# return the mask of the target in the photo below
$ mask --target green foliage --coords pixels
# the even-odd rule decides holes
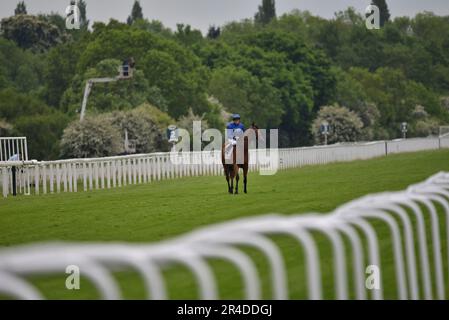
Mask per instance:
[[[135,1],[132,8],[131,14],[127,19],[127,23],[128,25],[132,25],[134,22],[144,18],[142,8],[139,1],[137,0],[135,0]]]
[[[58,28],[54,25],[42,20],[35,16],[21,14],[12,17],[1,19],[1,29],[4,38],[11,40],[17,43],[18,46],[24,49],[30,49],[36,52],[43,52],[63,41],[63,36]]]
[[[80,11],[80,28],[85,31],[87,30],[89,25],[89,21],[87,18],[87,3],[83,0],[79,0],[78,3],[78,7]]]
[[[378,69],[374,74],[362,69],[354,68],[350,70],[349,75],[355,81],[359,83],[365,90],[365,102],[372,102],[379,108],[380,114],[379,124],[387,130],[388,130],[391,137],[394,138],[400,136],[400,123],[405,122],[414,123],[413,112],[417,105],[423,105],[431,116],[437,117],[443,120],[447,118],[447,113],[442,107],[437,95],[423,85],[407,79],[401,71],[393,69],[385,68]]]
[[[221,32],[221,28],[219,27],[214,26],[210,26],[208,30],[207,37],[209,39],[216,39],[220,36]]]
[[[26,15],[27,13],[26,5],[24,1],[20,1],[17,5],[15,10],[14,13],[15,15],[19,15],[22,14]]]
[[[30,95],[20,93],[12,88],[8,88],[0,91],[0,117],[10,122],[11,122],[23,116],[35,116],[41,114],[49,113],[52,110],[41,101]]]
[[[1,38],[0,39],[0,89],[5,88],[13,88],[23,92],[38,91],[42,86],[45,63],[42,59],[41,55],[31,53],[31,52],[20,49],[14,42]]]
[[[189,93],[182,94],[186,89],[188,92],[188,87],[189,85],[188,80],[182,72],[182,66],[175,60],[173,56],[166,52],[157,50],[149,50],[142,61],[143,70],[150,84],[161,91],[162,96],[167,97],[170,114],[178,115],[183,113],[181,104],[184,97],[189,95]],[[178,94],[173,94],[178,91]]]
[[[385,24],[385,23],[389,22],[390,18],[390,14],[386,0],[372,0],[372,4],[377,6],[379,8],[380,14],[380,25],[382,28]]]
[[[31,95],[19,93],[13,89],[9,88],[0,91],[0,118],[2,122],[7,124],[2,128],[7,130],[10,135],[26,136],[30,138],[28,139],[29,149],[29,157],[35,159],[44,160],[57,159],[59,156],[59,140],[68,120],[67,116],[50,108],[41,101]]]
[[[214,70],[211,79],[209,91],[212,95],[220,101],[225,109],[232,113],[239,113],[243,118],[244,122],[255,122],[259,127],[267,129],[274,128],[278,128],[281,123],[283,112],[283,108],[280,97],[279,91],[272,86],[268,79],[259,79],[244,69],[233,67],[227,67]]]
[[[262,0],[262,5],[259,6],[258,11],[255,15],[254,19],[256,23],[265,24],[263,25],[268,24],[271,20],[276,18],[276,15],[275,0]]]
[[[154,33],[167,38],[172,38],[173,34],[172,30],[164,26],[162,22],[157,20],[153,20],[149,21],[148,19],[140,19],[133,22],[132,27],[137,29],[146,31]]]
[[[419,137],[438,136],[439,132],[439,127],[441,124],[437,119],[427,118],[429,119],[418,120],[415,125],[413,129],[413,135]]]
[[[96,65],[99,61],[116,57],[134,57],[137,62],[136,68],[137,72],[142,71],[143,78],[147,79],[150,87],[158,87],[167,102],[169,114],[176,119],[187,113],[189,107],[193,108],[196,113],[204,113],[207,109],[207,103],[205,94],[208,78],[208,70],[201,65],[201,61],[191,52],[183,47],[175,41],[163,38],[155,34],[136,29],[122,24],[111,24],[107,26],[98,25],[94,32],[95,38],[89,43],[79,59],[79,68],[83,70]],[[173,74],[174,79],[166,79],[163,73]],[[162,87],[161,84],[167,81],[172,85]],[[135,80],[136,85],[143,82]],[[163,65],[159,65],[152,63],[155,61]],[[162,72],[160,78],[158,72]]]
[[[60,157],[59,143],[62,133],[69,121],[67,116],[57,111],[53,111],[45,114],[41,114],[30,116],[22,116],[15,121],[14,128],[16,134],[20,136],[24,136],[28,137],[28,153],[30,158],[42,160],[54,160]]]
[[[133,108],[145,102],[150,91],[149,85],[142,71],[136,69],[132,79],[105,83],[97,83],[93,85],[92,91],[89,97],[87,108],[88,112],[105,112],[113,110],[125,110]],[[65,92],[61,103],[63,109],[75,114],[80,108],[82,101],[85,84],[90,78],[112,78],[118,75],[121,61],[113,59],[106,59],[99,62],[95,68],[89,68],[85,73],[83,77],[75,76],[73,80],[71,88]]]
[[[210,128],[215,128],[219,129],[224,128],[228,120],[228,118],[223,106],[216,98],[212,97],[208,97],[208,111],[203,114],[204,118],[207,122]]]
[[[281,145],[284,146],[311,143],[309,124],[314,112],[319,106],[327,103],[333,94],[335,83],[334,75],[330,72],[330,61],[318,50],[312,49],[296,34],[279,30],[258,30],[244,22],[238,29],[236,24],[230,29],[225,27],[219,42],[215,41],[202,48],[198,53],[209,67],[213,69],[225,67],[231,65],[247,71],[261,83],[274,105],[260,109],[257,114],[262,117],[261,121],[270,126],[279,122],[277,117],[282,116],[280,124],[281,134]],[[238,42],[230,41],[233,30],[238,30],[234,37]],[[275,116],[268,122],[266,115]],[[245,30],[248,25],[249,31],[245,33]],[[280,98],[279,104],[275,95]],[[253,113],[252,118],[257,116]],[[277,105],[277,110],[273,112]]]
[[[174,36],[179,42],[188,47],[202,42],[203,38],[202,34],[200,30],[192,29],[190,25],[178,24],[177,25],[177,30],[174,35]]]
[[[59,30],[61,34],[63,34],[67,32],[66,26],[66,22],[65,18],[61,15],[57,13],[53,13],[47,14],[39,14],[38,17],[39,20],[47,22],[49,24],[56,26]]]
[[[50,50],[47,55],[47,66],[45,72],[46,94],[46,99],[49,105],[59,108],[61,105],[61,99],[65,91],[67,90],[76,74],[76,67],[83,48],[83,46],[78,43],[66,43],[55,47]],[[83,93],[79,92],[80,96]]]
[[[204,119],[204,116],[199,116],[194,114],[192,109],[189,109],[189,112],[185,115],[180,118],[177,124],[178,128],[181,128],[186,130],[189,131],[191,139],[192,139],[193,135],[193,123],[201,121],[201,130],[203,131],[210,127],[209,126],[207,122],[208,121]]]
[[[425,107],[421,105],[417,105],[413,111],[412,115],[415,121],[413,122],[408,134],[412,136],[420,137],[435,136],[439,136],[439,128],[442,124],[441,120],[435,117],[430,116]]]
[[[167,128],[175,123],[175,120],[169,116],[166,112],[161,111],[159,108],[147,103],[146,103],[136,108],[141,112],[145,112],[145,114],[151,118],[151,121],[155,123],[161,131],[161,133],[165,134]]]

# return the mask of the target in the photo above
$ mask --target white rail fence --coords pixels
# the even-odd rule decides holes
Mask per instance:
[[[27,138],[25,137],[0,137],[0,162],[4,162],[10,160],[12,156],[16,156],[18,161],[28,161]]]
[[[194,276],[200,299],[220,299],[217,278],[209,263],[209,259],[224,259],[236,267],[243,281],[245,299],[252,300],[262,298],[262,281],[255,262],[241,246],[256,248],[265,256],[270,266],[271,295],[273,299],[289,299],[291,290],[286,264],[278,243],[273,241],[271,235],[284,235],[293,238],[302,249],[308,299],[318,300],[324,298],[322,264],[322,253],[313,232],[318,232],[326,236],[331,244],[335,298],[341,300],[352,299],[384,299],[385,287],[393,287],[398,299],[445,299],[449,281],[449,173],[439,173],[422,183],[411,186],[405,191],[372,195],[351,202],[326,215],[311,214],[286,216],[274,215],[243,219],[207,227],[172,240],[150,245],[110,244],[67,244],[61,243],[43,244],[0,250],[0,294],[11,298],[26,299],[41,299],[45,296],[28,280],[28,276],[57,274],[64,275],[68,265],[78,265],[81,275],[91,281],[102,299],[122,299],[123,294],[113,273],[118,270],[132,270],[138,273],[144,283],[148,299],[165,300],[169,295],[163,271],[173,265],[184,265]],[[388,227],[393,257],[394,275],[388,283],[380,272],[380,287],[374,289],[366,287],[366,266],[377,266],[381,271],[386,262],[381,260],[382,252],[388,247],[380,245],[379,226],[375,223],[382,220]],[[352,272],[347,268],[352,264]]]
[[[4,198],[12,193],[12,180],[11,169],[14,165],[17,169],[17,193],[22,194],[39,194],[86,191],[96,189],[114,188],[134,184],[149,183],[153,181],[193,176],[214,175],[222,175],[221,157],[220,152],[193,152],[183,156],[189,159],[190,163],[174,164],[170,159],[170,153],[161,153],[90,159],[76,159],[56,161],[31,162],[27,161],[11,162],[0,162],[0,186]],[[415,139],[347,144],[285,149],[279,149],[277,163],[279,169],[284,169],[336,162],[370,159],[398,153],[449,148],[449,135],[438,138]],[[267,152],[264,150],[250,150],[250,171],[260,170],[262,166],[258,160]]]

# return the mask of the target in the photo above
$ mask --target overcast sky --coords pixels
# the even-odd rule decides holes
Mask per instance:
[[[262,0],[140,0],[146,18],[160,20],[167,26],[174,28],[178,22],[189,24],[205,32],[210,24],[221,25],[227,22],[252,17]],[[317,15],[328,18],[333,17],[334,12],[343,10],[349,6],[355,7],[358,11],[363,12],[365,7],[372,1],[369,0],[277,0],[277,14],[287,13],[293,9],[308,10]],[[134,0],[86,0],[87,4],[88,18],[92,21],[102,21],[107,22],[111,17],[125,22],[130,12]],[[418,12],[431,11],[439,15],[449,15],[449,0],[387,0],[393,17],[406,15],[413,16]],[[62,14],[70,0],[25,0],[29,13],[33,14],[42,12],[47,13],[53,11]],[[12,15],[18,0],[0,0],[0,18]]]

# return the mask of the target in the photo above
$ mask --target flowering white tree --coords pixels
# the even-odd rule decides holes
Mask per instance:
[[[123,141],[119,131],[112,123],[112,118],[108,115],[99,115],[101,116],[88,117],[82,122],[76,121],[72,122],[64,131],[61,143],[61,149],[62,157],[69,158],[103,157],[119,154],[123,152]]]
[[[315,141],[318,144],[322,144],[324,140],[324,136],[321,132],[321,125],[326,121],[330,126],[330,133],[328,137],[328,143],[331,144],[341,142],[347,142],[356,141],[362,136],[363,123],[359,116],[354,112],[346,108],[337,105],[335,106],[327,106],[321,107],[317,117],[313,123],[312,129]]]

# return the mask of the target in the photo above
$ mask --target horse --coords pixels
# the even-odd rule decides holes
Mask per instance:
[[[249,167],[249,148],[250,138],[255,138],[256,142],[256,148],[258,143],[259,135],[259,128],[253,123],[249,129],[244,132],[243,139],[238,139],[237,145],[233,146],[232,159],[232,164],[226,163],[225,152],[226,147],[227,143],[225,142],[222,146],[222,162],[226,179],[228,186],[228,190],[229,194],[238,194],[239,192],[238,187],[240,178],[239,173],[239,169],[243,169],[244,181],[244,193],[247,194],[247,178]],[[243,144],[243,150],[244,154],[243,159],[243,163],[237,163],[237,150],[242,150],[242,142]],[[236,180],[235,193],[234,190],[234,177]]]

